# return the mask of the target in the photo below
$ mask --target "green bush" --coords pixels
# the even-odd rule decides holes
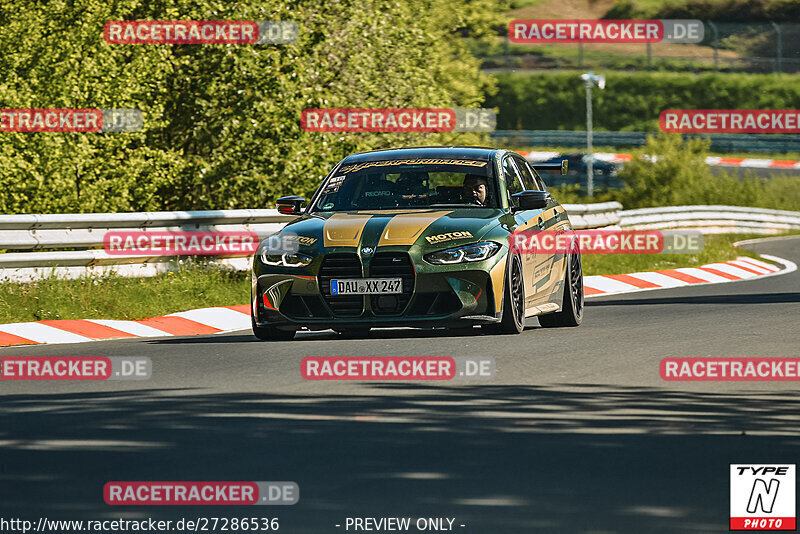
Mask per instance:
[[[607,83],[605,90],[593,89],[593,124],[595,129],[610,131],[659,131],[658,118],[661,111],[667,109],[797,109],[800,105],[800,84],[795,76],[768,74],[706,74],[647,72],[632,73],[616,71],[600,73],[606,75]],[[585,89],[579,78],[581,71],[563,71],[554,73],[525,74],[521,73],[503,73],[497,75],[497,94],[487,96],[486,106],[499,108],[498,129],[585,130],[586,118]]]
[[[582,203],[598,203],[612,201],[619,201],[620,194],[619,190],[595,190],[593,197],[589,198],[581,185],[575,184],[569,184],[549,188],[551,193],[558,202],[563,204]]]
[[[731,205],[800,211],[800,188],[794,176],[774,176],[770,178],[760,178],[754,175],[748,175],[740,179],[726,173],[712,174],[705,160],[708,154],[709,141],[696,138],[684,142],[678,134],[661,134],[657,136],[648,136],[647,145],[638,153],[657,156],[652,160],[638,157],[625,165],[618,175],[626,184],[625,189],[603,191],[589,199],[578,186],[564,186],[552,189],[554,196],[561,203],[603,202],[613,200],[620,201],[625,209],[678,205]]]

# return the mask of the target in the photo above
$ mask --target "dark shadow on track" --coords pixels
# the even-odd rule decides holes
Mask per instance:
[[[652,305],[675,304],[716,304],[729,305],[738,304],[742,305],[759,304],[793,303],[800,302],[800,293],[794,292],[785,292],[781,293],[747,294],[736,294],[676,297],[631,298],[612,300],[586,300],[586,307],[628,305]]]
[[[420,384],[381,383],[382,396],[364,386],[362,395],[203,394],[201,390],[150,390],[42,395],[6,395],[0,407],[0,517],[98,519],[151,516],[155,518],[279,516],[282,530],[297,533],[330,532],[347,516],[453,516],[470,527],[463,532],[692,532],[727,531],[729,461],[784,462],[795,459],[800,438],[800,395],[795,389],[766,393],[717,394],[640,387],[555,385],[547,387],[470,385],[444,387]],[[104,483],[115,480],[294,480],[301,486],[299,505],[248,509],[237,507],[108,507],[101,498]]]
[[[367,337],[346,338],[330,330],[316,331],[300,331],[294,340],[286,342],[268,342],[260,341],[251,334],[231,335],[220,336],[216,334],[210,335],[163,338],[143,341],[148,344],[163,345],[202,344],[248,342],[248,341],[264,343],[295,343],[305,341],[376,339],[383,339],[390,340],[394,339],[459,338],[491,336],[495,334],[486,334],[477,326],[471,329],[450,329],[438,328],[434,329],[396,328],[373,328]],[[524,331],[536,330],[541,328],[535,319],[529,319]]]

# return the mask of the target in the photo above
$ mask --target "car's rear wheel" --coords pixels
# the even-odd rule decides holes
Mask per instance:
[[[525,314],[524,283],[521,261],[519,255],[510,255],[504,290],[503,309],[502,318],[500,324],[484,325],[481,327],[489,333],[506,334],[519,334],[524,330]]]
[[[367,337],[371,329],[370,327],[361,327],[357,328],[352,328],[334,329],[335,332],[342,337],[348,339],[355,339]]]
[[[555,313],[539,316],[540,325],[544,327],[570,327],[579,326],[582,321],[584,306],[583,276],[582,272],[581,257],[579,251],[573,251],[568,258],[569,264],[565,272],[564,291],[561,311]]]
[[[256,338],[265,341],[287,341],[292,340],[295,336],[296,330],[286,330],[280,329],[274,326],[261,326],[257,325],[251,311],[251,318],[252,330]]]

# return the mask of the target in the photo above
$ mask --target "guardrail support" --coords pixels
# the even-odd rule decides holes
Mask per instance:
[[[718,70],[718,41],[719,35],[717,27],[712,21],[708,21],[708,23],[713,32],[714,36],[712,42],[714,61],[714,71]]]
[[[772,21],[771,20],[771,24],[776,32],[776,37],[777,41],[776,48],[776,72],[782,73],[782,34],[779,25]]]

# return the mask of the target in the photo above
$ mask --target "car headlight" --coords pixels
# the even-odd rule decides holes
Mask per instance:
[[[306,267],[311,263],[312,259],[306,256],[300,254],[284,253],[266,249],[261,252],[260,258],[265,265],[288,267]]]
[[[485,241],[443,250],[425,255],[424,259],[431,264],[442,265],[482,261],[496,254],[501,248],[500,244],[493,242]]]

